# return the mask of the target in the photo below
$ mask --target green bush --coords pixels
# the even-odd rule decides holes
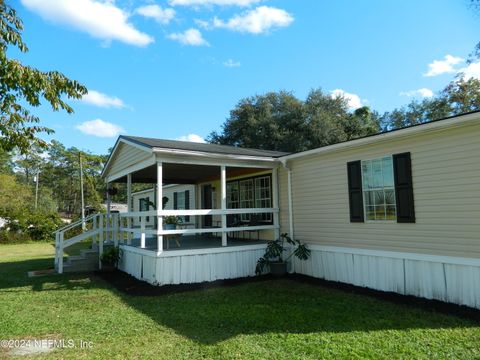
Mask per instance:
[[[48,241],[54,239],[53,232],[59,228],[62,224],[60,217],[56,213],[52,213],[46,214],[37,212],[30,215],[28,219],[28,227],[24,230],[28,233],[32,240],[39,241]]]
[[[34,213],[23,213],[16,216],[15,219],[8,219],[4,229],[0,231],[2,233],[0,241],[2,243],[17,243],[33,241],[54,241],[54,231],[58,229],[63,224],[58,214],[54,213],[32,212]]]
[[[0,230],[0,244],[15,244],[26,243],[31,242],[31,239],[28,234],[26,234],[22,232],[17,232],[4,230]]]

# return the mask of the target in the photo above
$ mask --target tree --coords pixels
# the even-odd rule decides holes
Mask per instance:
[[[230,112],[230,116],[223,125],[221,133],[213,132],[208,136],[208,141],[212,143],[270,150],[296,151],[299,143],[303,142],[297,137],[303,137],[305,128],[303,112],[303,104],[289,92],[281,91],[277,93],[273,92],[262,95],[258,95],[240,100],[236,107]]]
[[[305,101],[301,101],[290,93],[283,91],[270,93],[242,99],[230,113],[230,116],[223,125],[221,133],[213,132],[208,136],[208,141],[212,143],[289,152],[296,152],[343,141],[378,132],[379,128],[378,114],[365,107],[350,113],[347,100],[341,96],[333,98],[328,94],[324,93],[319,88],[310,92]]]
[[[22,39],[23,22],[17,16],[16,11],[4,2],[0,0],[0,147],[8,151],[17,148],[23,153],[27,152],[33,142],[45,148],[47,143],[37,137],[38,133],[45,132],[51,134],[53,130],[39,125],[40,119],[31,113],[24,103],[31,107],[39,107],[43,98],[49,103],[54,111],[63,110],[71,114],[74,110],[63,100],[63,96],[69,98],[78,99],[87,93],[87,89],[77,81],[71,80],[59,72],[55,71],[44,72],[23,64],[17,60],[7,58],[7,49],[12,46],[24,53],[29,50]]]
[[[421,101],[413,101],[408,105],[384,114],[381,118],[382,126],[384,130],[390,130],[418,124],[464,113],[473,111],[480,110],[480,80],[472,78],[466,80],[462,74],[459,74],[455,80],[450,83],[436,96],[430,99],[425,99]]]

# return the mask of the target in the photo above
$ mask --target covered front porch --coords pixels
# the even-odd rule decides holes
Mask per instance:
[[[156,284],[170,284],[183,277],[190,282],[194,280],[209,281],[220,279],[253,275],[256,261],[261,256],[267,241],[278,238],[280,234],[277,169],[280,164],[277,157],[283,154],[207,144],[188,144],[180,142],[138,138],[120,137],[105,168],[104,176],[110,189],[117,183],[126,183],[128,213],[108,214],[106,237],[123,250],[123,256],[119,268],[135,276]],[[165,209],[164,187],[186,184],[193,185],[192,206],[180,206],[176,203],[173,209]],[[142,211],[133,211],[132,186],[137,183],[153,185],[153,199],[144,198]],[[172,226],[172,219],[188,219]],[[176,276],[169,276],[173,268]]]

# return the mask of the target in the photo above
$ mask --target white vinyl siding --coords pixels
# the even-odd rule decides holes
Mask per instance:
[[[145,151],[133,146],[121,142],[118,146],[115,157],[111,159],[111,163],[109,166],[109,174],[114,174],[119,172],[129,167],[130,166],[135,165],[147,159],[151,156],[149,152]]]
[[[432,131],[428,133],[411,135],[407,138],[377,142],[372,144],[352,147],[341,151],[316,155],[290,160],[288,164],[292,169],[293,195],[293,208],[295,231],[295,236],[302,241],[323,245],[454,256],[476,257],[480,259],[480,122],[454,126],[446,130]],[[395,222],[382,222],[350,223],[346,163],[355,160],[381,158],[388,154],[402,153],[410,151],[412,159],[412,175],[415,204],[416,224],[403,224]],[[288,226],[286,194],[287,190],[286,171],[281,171],[280,203],[283,208],[281,214],[283,227]]]

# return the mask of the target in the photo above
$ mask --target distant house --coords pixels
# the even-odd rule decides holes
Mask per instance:
[[[121,214],[117,231],[128,234],[128,239],[120,243],[124,253],[119,268],[135,277],[156,285],[188,283],[249,276],[253,276],[256,261],[264,252],[265,240],[277,238],[283,231],[307,243],[313,254],[308,261],[294,261],[289,271],[349,284],[446,301],[480,308],[480,112],[475,112],[294,154],[207,144],[200,144],[126,136],[119,137],[102,174],[107,183],[127,183],[130,213]],[[163,220],[171,215],[196,218],[193,226],[164,229]],[[131,183],[152,183],[154,190],[131,196]],[[166,194],[170,197],[177,192],[177,203],[169,201],[169,207],[163,210],[158,205]],[[153,208],[139,205],[142,197],[153,203]],[[188,185],[189,207],[185,199],[187,188],[178,187]],[[168,246],[172,239],[178,240],[177,244]]]

